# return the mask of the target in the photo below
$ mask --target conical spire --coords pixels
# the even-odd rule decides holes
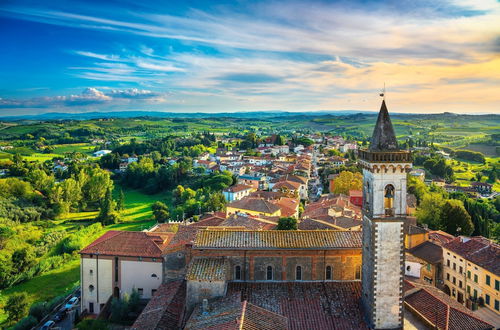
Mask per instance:
[[[373,133],[369,150],[372,151],[392,151],[399,150],[396,137],[385,102],[385,100],[383,100],[376,124]]]

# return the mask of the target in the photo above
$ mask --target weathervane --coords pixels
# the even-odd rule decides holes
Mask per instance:
[[[386,90],[385,85],[385,81],[384,83],[384,87],[382,91],[379,95],[384,98],[382,99],[385,100],[385,94]]]

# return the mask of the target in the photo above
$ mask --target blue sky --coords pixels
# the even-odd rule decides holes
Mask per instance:
[[[500,113],[500,1],[342,1],[336,2],[286,1],[178,1],[91,1],[6,1],[0,2],[0,111],[1,115],[52,112],[67,112],[141,110],[192,112],[271,110],[305,111],[310,110],[375,110],[379,103],[378,92],[386,82],[388,104],[393,112],[435,112]]]

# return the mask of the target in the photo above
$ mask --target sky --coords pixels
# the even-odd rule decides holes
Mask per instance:
[[[217,112],[262,111],[377,110],[380,105],[379,93],[385,84],[389,111],[423,113],[455,112],[460,113],[500,113],[500,0],[409,0],[281,1],[175,1],[171,0],[27,1],[0,0],[0,115],[16,115],[52,112],[76,112],[137,110],[179,112]]]

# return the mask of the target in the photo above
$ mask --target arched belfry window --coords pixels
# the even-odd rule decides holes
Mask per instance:
[[[386,211],[386,215],[393,215],[394,200],[395,190],[393,185],[390,184],[385,187],[384,192],[384,207]]]
[[[273,280],[273,267],[271,266],[267,266],[266,277],[267,280]]]

